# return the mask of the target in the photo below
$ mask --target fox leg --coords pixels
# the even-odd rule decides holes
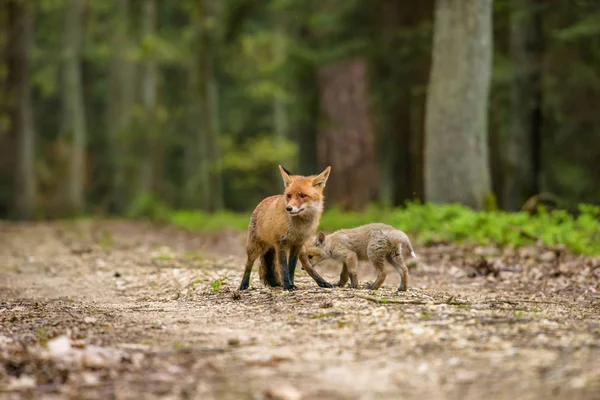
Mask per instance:
[[[264,284],[273,287],[281,286],[281,280],[277,273],[275,265],[275,250],[271,246],[266,252],[262,254],[260,258],[261,266],[261,278]]]
[[[369,289],[374,290],[378,289],[382,285],[388,275],[385,271],[384,257],[378,252],[374,251],[369,251],[372,249],[368,249],[368,254],[369,259],[377,271],[377,278],[372,284],[368,286]]]
[[[350,286],[352,288],[356,288],[358,287],[358,283],[357,272],[358,262],[357,257],[355,253],[352,253],[347,256],[345,261],[344,263],[347,267],[351,283]]]
[[[390,264],[393,265],[400,275],[401,277],[401,283],[397,291],[406,291],[408,286],[408,269],[402,256],[401,251],[397,251],[387,256],[387,259]]]
[[[283,246],[277,246],[275,249],[277,255],[278,265],[281,274],[283,287],[284,290],[294,290],[298,288],[291,282],[290,275],[290,271],[288,262],[288,258],[286,250]]]
[[[294,285],[295,270],[301,249],[301,245],[300,247],[292,247],[290,250],[288,265],[290,280],[290,281],[293,287]]]
[[[251,273],[253,265],[261,250],[259,246],[252,246],[247,249],[247,260],[243,277],[240,285],[239,290],[246,290],[249,286]]]
[[[312,266],[309,261],[305,252],[300,252],[299,258],[304,270],[306,271],[311,278],[313,278],[319,287],[328,288],[334,287],[332,285],[322,278]]]
[[[344,287],[346,284],[349,278],[348,266],[347,266],[345,262],[343,264],[342,272],[341,270],[340,278],[338,282],[335,286],[342,287]]]

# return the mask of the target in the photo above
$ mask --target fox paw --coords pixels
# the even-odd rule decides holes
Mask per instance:
[[[288,285],[284,286],[283,290],[290,290],[288,291],[294,290],[298,290],[298,287],[293,284],[292,284],[288,286],[286,286]]]
[[[249,284],[245,283],[242,283],[239,288],[239,290],[245,290],[249,288]]]
[[[323,280],[324,281],[321,281],[317,282],[318,286],[324,288],[333,288],[333,285],[328,282]]]

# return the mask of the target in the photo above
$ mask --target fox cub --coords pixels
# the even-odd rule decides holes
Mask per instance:
[[[332,259],[343,262],[343,267],[340,279],[336,286],[344,286],[350,278],[352,288],[358,287],[357,268],[358,260],[369,260],[377,270],[378,274],[376,280],[370,285],[368,289],[378,289],[383,283],[387,275],[384,269],[384,263],[386,259],[397,270],[401,277],[401,284],[397,291],[406,291],[408,286],[408,271],[402,255],[403,247],[408,248],[412,257],[416,258],[411,242],[405,233],[388,225],[380,223],[373,223],[350,229],[343,229],[326,236],[321,232],[316,236],[313,243],[306,246],[306,253],[310,263],[313,267],[324,259]]]
[[[301,253],[304,243],[314,235],[319,224],[323,209],[324,199],[323,193],[331,168],[329,167],[316,176],[302,176],[294,175],[280,165],[279,167],[285,188],[283,195],[277,195],[269,197],[260,202],[253,212],[250,219],[246,246],[247,258],[244,275],[239,289],[244,290],[249,287],[250,277],[253,265],[256,259],[260,256],[260,265],[259,274],[265,285],[274,286],[283,286],[284,290],[298,289],[294,284],[294,276],[296,264],[299,257],[305,270],[317,283],[321,287],[333,287],[312,268],[304,252]]]

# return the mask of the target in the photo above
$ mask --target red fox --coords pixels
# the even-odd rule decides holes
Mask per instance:
[[[343,262],[343,267],[339,283],[335,286],[344,286],[350,276],[352,289],[358,287],[357,266],[357,260],[370,260],[378,272],[378,276],[369,289],[378,289],[383,283],[387,275],[384,269],[384,263],[386,259],[397,270],[401,277],[401,284],[397,291],[406,291],[408,284],[408,269],[405,264],[402,254],[404,246],[408,249],[412,257],[416,258],[411,242],[405,233],[389,225],[378,223],[373,223],[350,229],[343,229],[326,236],[320,231],[316,237],[312,246],[307,244],[305,250],[308,258],[313,267],[325,259],[332,259]]]
[[[260,255],[260,265],[259,274],[264,284],[274,287],[283,284],[283,290],[293,290],[298,288],[294,284],[294,276],[296,264],[299,257],[304,269],[317,283],[321,287],[333,287],[312,268],[302,248],[306,241],[313,237],[319,224],[323,208],[324,199],[323,192],[331,170],[329,166],[317,176],[302,176],[294,175],[280,165],[279,167],[283,180],[285,188],[283,195],[277,195],[269,197],[260,202],[253,212],[249,224],[246,248],[247,258],[244,275],[239,289],[244,290],[249,287],[250,277],[254,262]]]

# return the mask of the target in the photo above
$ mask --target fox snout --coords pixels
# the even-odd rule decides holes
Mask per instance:
[[[291,205],[288,204],[286,207],[286,211],[291,214],[297,214],[305,210],[304,209],[303,207],[295,207]]]

